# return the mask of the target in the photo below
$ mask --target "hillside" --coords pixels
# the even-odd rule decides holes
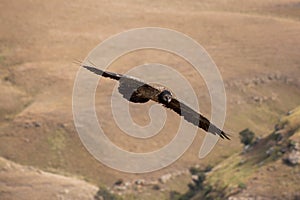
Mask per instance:
[[[242,147],[238,133],[245,128],[251,129],[258,137],[265,138],[272,132],[279,116],[299,105],[300,99],[300,56],[300,9],[299,2],[295,0],[275,0],[257,1],[235,0],[223,1],[213,0],[195,1],[159,1],[131,0],[116,2],[92,0],[55,1],[20,0],[16,1],[2,0],[0,4],[0,92],[0,156],[10,161],[44,171],[60,174],[69,174],[80,177],[93,184],[111,186],[119,179],[131,181],[140,179],[155,180],[165,174],[186,170],[191,166],[198,165],[202,167],[228,165],[227,167],[215,168],[217,174],[220,169],[229,170],[230,165],[246,158],[253,150],[244,155],[240,154]],[[178,161],[164,169],[152,173],[140,174],[123,173],[105,166],[90,155],[81,142],[75,129],[72,113],[72,95],[74,82],[79,66],[76,60],[83,60],[96,45],[113,35],[133,28],[150,26],[174,29],[191,37],[205,48],[217,65],[224,81],[226,91],[227,109],[224,129],[232,135],[231,141],[220,140],[211,153],[203,160],[198,159],[199,147],[203,140],[204,132],[200,129],[192,145]],[[173,139],[178,128],[179,116],[167,110],[168,120],[164,129],[158,134],[148,140],[142,140],[125,135],[114,121],[110,107],[111,103],[111,92],[116,83],[107,79],[98,86],[95,101],[95,105],[98,118],[109,139],[120,147],[133,152],[148,152],[162,147]],[[160,63],[171,66],[187,79],[194,89],[198,99],[201,112],[210,118],[211,112],[210,95],[203,79],[184,59],[167,52],[149,49],[132,52],[120,57],[109,66],[109,70],[116,72],[123,73],[136,66],[147,63]],[[239,194],[244,195],[254,188],[255,179],[251,186],[252,175],[261,169],[265,183],[273,174],[267,170],[268,163],[259,168],[253,166],[258,162],[246,162],[243,167],[249,166],[251,170],[232,183],[234,188],[240,183],[246,184],[248,188]],[[149,123],[148,110],[152,103],[143,106],[130,104],[130,113],[138,124],[144,125]],[[185,191],[189,179],[180,177],[179,183],[172,183],[165,187],[174,190]],[[285,165],[279,159],[274,163],[279,166],[273,173],[293,169]],[[169,191],[164,191],[163,197],[168,198]],[[212,182],[217,182],[216,178],[212,176]],[[226,181],[232,177],[223,177]],[[233,166],[233,170],[240,169]]]
[[[300,167],[300,107],[298,107],[279,119],[281,120],[276,124],[275,129],[272,133],[262,138],[256,138],[253,143],[245,147],[243,152],[235,154],[221,162],[210,171],[206,173],[206,177],[204,183],[206,189],[200,190],[199,194],[195,194],[192,199],[196,200],[199,199],[225,199],[233,200],[246,199],[298,199],[300,195],[299,191]],[[207,190],[209,185],[213,190]],[[205,195],[203,191],[208,191]]]
[[[235,183],[244,183],[246,188],[241,191],[236,197],[252,197],[256,198],[260,197],[268,199],[296,199],[300,198],[299,190],[300,190],[299,182],[300,176],[300,131],[300,106],[291,111],[285,116],[281,118],[279,123],[275,125],[275,130],[268,136],[260,140],[257,144],[253,145],[249,151],[243,155],[241,157],[243,163],[236,168],[230,169],[234,171],[241,171],[234,175],[237,176],[241,173],[242,175],[237,178]],[[273,189],[275,188],[280,188],[280,190]]]
[[[55,199],[84,200],[89,200],[93,199],[96,193],[98,188],[82,180],[79,180],[73,177],[67,177],[46,172],[40,170],[32,167],[24,166],[17,164],[2,158],[0,158],[0,198],[4,200],[15,200],[13,199],[24,200],[40,199],[51,200]]]

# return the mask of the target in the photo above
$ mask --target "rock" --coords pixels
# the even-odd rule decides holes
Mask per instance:
[[[271,99],[273,101],[277,100],[278,96],[278,94],[272,92]]]
[[[127,187],[130,187],[132,184],[130,182],[126,182],[123,184]]]
[[[228,200],[253,200],[257,198],[249,197],[229,197]]]
[[[113,184],[119,186],[123,184],[124,183],[123,179],[119,179]]]
[[[273,166],[269,166],[268,168],[267,166],[267,171],[268,171],[272,172],[276,170],[277,169]]]
[[[289,153],[287,153],[289,154],[282,159],[289,165],[294,166],[300,164],[300,151],[294,150],[293,150]]]
[[[285,77],[284,81],[286,84],[290,84],[294,82],[295,81],[291,78],[287,77]]]
[[[244,164],[245,162],[246,164],[246,159],[241,159],[238,164],[239,166]]]
[[[252,144],[252,146],[254,146],[258,144],[261,139],[261,137],[259,136],[257,137],[256,137]]]
[[[152,186],[157,185],[160,183],[156,180],[152,181],[147,181],[143,184],[145,184],[145,186]]]
[[[37,128],[37,127],[41,127],[41,123],[39,122],[33,121],[32,124],[33,126]]]
[[[31,142],[29,141],[31,140],[27,138],[23,138],[21,139],[27,143]]]
[[[28,129],[26,128],[30,128],[30,124],[27,122],[25,122],[24,127],[24,128]]]
[[[288,147],[282,147],[279,152],[283,154],[287,152],[288,151]]]
[[[127,189],[126,186],[122,185],[115,185],[114,188],[115,190],[120,191],[125,191]]]
[[[192,175],[192,177],[191,177],[193,181],[198,181],[199,178],[198,175]]]
[[[138,185],[144,185],[145,184],[145,180],[143,179],[139,179],[135,181],[135,184]]]
[[[274,148],[272,147],[270,147],[266,152],[266,153],[269,157],[274,151]]]
[[[258,167],[262,166],[265,162],[263,161],[259,162],[257,165]]]
[[[294,146],[294,149],[298,151],[300,151],[300,145],[297,141]]]
[[[260,79],[256,78],[253,80],[254,85],[256,85],[260,84]]]
[[[263,96],[262,99],[263,101],[267,101],[269,98],[267,96]]]
[[[243,149],[243,152],[242,153],[244,154],[248,152],[252,149],[251,145],[247,144],[249,145],[245,145]]]
[[[252,98],[255,102],[260,103],[262,103],[263,102],[263,98],[258,96],[253,96]]]
[[[269,80],[273,80],[274,79],[274,75],[273,74],[269,74],[268,77]]]
[[[97,200],[103,200],[105,199],[101,196],[95,196],[94,199]]]
[[[288,116],[294,113],[294,110],[289,110],[291,111],[288,111],[286,115]]]
[[[162,176],[159,178],[159,181],[164,184],[165,183],[170,179],[171,179],[172,175],[170,174],[166,174]]]
[[[280,80],[281,78],[281,74],[278,72],[276,72],[274,77],[276,80]]]

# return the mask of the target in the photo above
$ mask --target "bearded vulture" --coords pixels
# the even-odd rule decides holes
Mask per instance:
[[[167,108],[171,109],[181,116],[187,121],[202,129],[215,135],[219,135],[222,139],[226,138],[226,139],[230,140],[229,135],[224,132],[210,122],[207,118],[202,115],[198,113],[182,102],[176,99],[169,90],[161,87],[156,87],[146,83],[134,77],[129,76],[111,72],[105,71],[89,66],[84,65],[83,67],[96,74],[104,77],[113,79],[119,81],[119,85],[118,89],[124,98],[131,102],[136,103],[144,103],[150,100],[154,101],[161,104]]]

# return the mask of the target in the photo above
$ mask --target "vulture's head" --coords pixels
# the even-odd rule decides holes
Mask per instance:
[[[166,90],[164,90],[159,94],[158,98],[159,96],[159,101],[162,103],[167,104],[165,103],[170,103],[172,99],[172,95],[170,91]]]

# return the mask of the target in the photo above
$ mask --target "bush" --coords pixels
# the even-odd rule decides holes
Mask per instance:
[[[171,191],[170,194],[170,200],[179,200],[181,198],[181,194],[179,192],[175,191]]]
[[[204,172],[210,172],[213,168],[213,166],[209,164],[209,166],[208,164],[204,170]]]
[[[223,188],[219,189],[214,187],[208,183],[205,182],[206,176],[205,172],[211,171],[213,167],[213,166],[209,165],[205,167],[207,168],[201,169],[197,167],[191,167],[189,170],[191,174],[192,175],[197,177],[193,178],[193,182],[188,184],[188,186],[189,190],[185,193],[183,194],[173,191],[170,192],[170,200],[186,200],[195,199],[208,200],[212,200],[225,199],[225,192],[224,192],[226,188]]]
[[[156,185],[153,185],[152,189],[155,190],[160,190],[161,189],[159,185],[158,184],[154,184]]]
[[[199,168],[197,167],[190,167],[189,171],[191,175],[196,175],[201,172],[203,171]]]
[[[122,198],[120,196],[113,194],[104,187],[102,186],[100,186],[98,191],[96,195],[94,197],[95,200],[102,200],[100,199],[109,200],[122,200]]]
[[[247,128],[247,129],[244,130],[239,133],[240,137],[240,138],[241,144],[242,142],[245,146],[247,145],[251,145],[253,142],[253,140],[255,136],[254,132],[253,132]]]
[[[238,187],[241,189],[246,189],[246,187],[247,187],[245,183],[241,182],[238,184]]]

